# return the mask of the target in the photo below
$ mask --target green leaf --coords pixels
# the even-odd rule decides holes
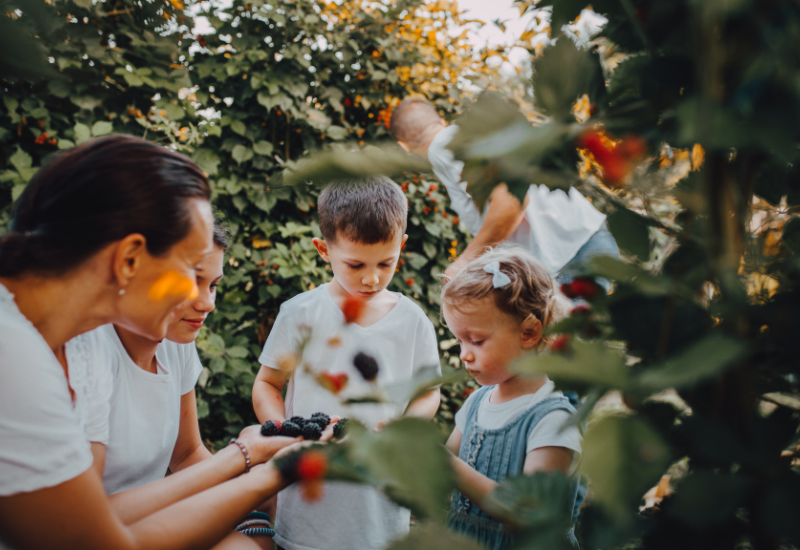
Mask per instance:
[[[319,110],[315,109],[309,109],[305,111],[308,123],[313,127],[321,131],[325,131],[331,124],[331,120],[326,114]]]
[[[80,144],[87,141],[91,138],[91,131],[89,127],[84,124],[80,123],[76,123],[74,127],[74,135],[76,144]]]
[[[232,158],[237,161],[238,165],[253,158],[254,154],[252,149],[246,147],[240,144],[234,147],[231,153]]]
[[[168,117],[173,121],[177,121],[185,118],[185,110],[181,106],[168,103],[163,108],[166,112]]]
[[[447,509],[447,501],[455,486],[455,476],[450,464],[450,456],[443,446],[443,434],[435,425],[423,420],[412,418],[404,418],[391,423],[379,433],[364,432],[359,436],[350,432],[354,440],[350,452],[351,458],[367,470],[377,486],[393,501],[410,509],[415,516],[422,519],[429,517],[443,519]]]
[[[75,143],[70,140],[64,139],[58,139],[57,145],[58,149],[62,150],[65,149],[76,146],[75,145]]]
[[[330,125],[325,131],[327,136],[334,140],[342,140],[347,138],[349,134],[347,130],[340,126],[334,125]]]
[[[268,156],[272,154],[273,150],[273,146],[271,142],[266,141],[262,141],[256,142],[253,146],[254,152],[260,155],[264,156]]]
[[[246,131],[246,127],[244,123],[240,120],[234,120],[230,126],[232,131],[237,134],[244,136]]]
[[[427,241],[424,241],[422,245],[423,250],[428,258],[433,259],[437,257],[438,253],[437,247],[434,244]]]
[[[645,492],[651,487],[655,486],[671,462],[672,454],[668,445],[650,425],[639,417],[627,416],[607,416],[590,425],[583,443],[582,461],[580,467],[591,479],[594,499],[601,504],[613,515],[623,517],[636,507]]]
[[[513,365],[514,371],[526,374],[545,374],[557,383],[562,383],[570,387],[575,384],[579,386],[598,386],[607,388],[628,389],[632,383],[630,369],[624,365],[624,355],[620,352],[608,348],[604,343],[596,341],[591,342],[576,340],[570,346],[569,351],[561,353],[535,352],[526,354]]]
[[[257,95],[257,101],[268,110],[270,110],[277,107],[284,111],[288,110],[293,104],[292,99],[284,94],[280,93],[276,94],[271,94],[262,90]]]
[[[414,172],[423,172],[431,170],[429,163],[419,158],[408,155],[395,147],[380,149],[371,145],[362,152],[328,152],[313,154],[310,159],[299,162],[296,169],[285,176],[286,185],[294,185],[306,182],[312,182],[317,186],[323,186],[333,180],[362,177],[381,174],[391,177],[401,174],[405,171]]]
[[[214,357],[210,362],[209,367],[212,373],[216,374],[224,371],[226,366],[226,362],[224,358],[220,357]]]
[[[563,121],[573,120],[572,107],[575,101],[584,93],[594,96],[598,95],[598,90],[605,88],[602,70],[597,55],[586,49],[578,47],[573,40],[567,37],[561,37],[555,44],[546,47],[539,58],[535,59],[533,67],[534,71],[532,79],[535,105],[543,112]]]
[[[76,5],[82,8],[87,9],[91,9],[93,5],[93,0],[72,0]]]
[[[234,346],[227,349],[226,352],[230,357],[239,358],[243,358],[247,357],[249,353],[247,349],[241,346]]]
[[[106,121],[98,121],[91,127],[91,133],[93,137],[95,137],[110,134],[113,130],[113,123]]]
[[[386,550],[442,550],[446,549],[459,550],[481,550],[485,548],[478,544],[472,539],[456,533],[437,523],[433,522],[413,528],[408,535],[391,543]]]
[[[747,350],[747,346],[743,341],[726,335],[715,333],[705,337],[681,352],[658,364],[652,366],[643,371],[639,377],[639,385],[648,391],[658,391],[669,388],[678,388],[695,385],[709,378],[716,376],[736,361],[741,359]]]
[[[620,283],[629,284],[644,295],[653,296],[662,296],[671,292],[674,284],[667,276],[655,276],[640,267],[606,255],[598,255],[588,260],[587,265],[592,274],[601,277]]]
[[[12,201],[16,201],[19,197],[23,193],[25,189],[27,184],[26,183],[22,183],[20,184],[16,184],[12,189]]]
[[[642,261],[647,261],[650,257],[650,249],[649,226],[646,218],[626,208],[619,208],[610,213],[607,218],[607,224],[617,243],[622,250],[630,255],[636,256]]]
[[[546,0],[539,3],[538,7],[552,6],[551,23],[551,36],[555,37],[561,34],[561,28],[573,21],[581,14],[582,9],[590,4],[585,0]]]
[[[428,263],[429,259],[419,254],[412,252],[407,252],[406,257],[408,262],[413,268],[418,270]]]
[[[17,145],[17,149],[15,153],[9,157],[9,162],[20,172],[26,168],[30,168],[32,164],[32,158],[24,151]]]
[[[195,153],[192,158],[204,172],[210,175],[216,175],[218,172],[218,165],[220,164],[220,160],[217,154],[212,150],[205,148],[200,148]]]
[[[128,86],[133,87],[138,87],[144,84],[143,80],[136,74],[128,71],[123,71],[122,75]]]

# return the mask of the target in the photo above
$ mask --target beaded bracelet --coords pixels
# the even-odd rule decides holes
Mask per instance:
[[[241,441],[236,438],[232,438],[229,444],[236,444],[241,450],[245,457],[246,465],[244,473],[248,473],[250,471],[251,467],[250,455],[245,445]]]
[[[276,533],[274,529],[262,528],[248,528],[250,529],[245,529],[239,532],[248,536],[260,536],[265,535],[269,537],[274,537]]]

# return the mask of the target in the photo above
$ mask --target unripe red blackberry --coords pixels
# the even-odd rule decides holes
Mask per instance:
[[[261,434],[264,436],[276,436],[281,434],[282,422],[275,420],[269,420],[262,425],[261,430]]]

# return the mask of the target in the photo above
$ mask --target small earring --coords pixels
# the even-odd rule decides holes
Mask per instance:
[[[121,288],[119,291],[119,295],[121,296],[125,295],[126,291],[124,288]]]

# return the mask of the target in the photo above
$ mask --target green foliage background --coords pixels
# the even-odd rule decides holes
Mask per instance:
[[[349,148],[389,137],[385,124],[389,103],[419,90],[407,76],[414,65],[428,61],[403,38],[385,33],[385,26],[420,3],[407,1],[388,11],[354,9],[355,3],[342,6],[353,10],[332,20],[325,3],[284,1],[234,2],[229,9],[204,13],[217,33],[199,37],[191,36],[192,21],[179,2],[118,0],[94,3],[90,0],[62,0],[44,4],[34,11],[27,2],[5,2],[11,17],[2,19],[11,32],[33,36],[50,63],[43,63],[27,78],[11,78],[20,68],[3,65],[3,95],[0,113],[0,229],[6,230],[13,201],[48,155],[96,136],[117,132],[142,136],[173,147],[194,158],[212,181],[214,203],[233,235],[216,308],[197,340],[205,367],[198,386],[198,408],[204,438],[211,444],[223,444],[244,425],[256,422],[250,398],[260,350],[282,302],[330,279],[330,271],[315,252],[310,239],[319,235],[315,207],[318,190],[304,186],[283,187],[281,172],[308,151],[320,147]],[[449,342],[438,320],[438,278],[453,252],[463,250],[467,236],[446,206],[446,197],[429,177],[410,173],[399,179],[409,200],[409,240],[390,288],[414,298],[428,313],[447,349]],[[460,110],[459,89],[443,95],[427,92],[446,117]],[[450,423],[464,384],[446,390],[439,421]]]

